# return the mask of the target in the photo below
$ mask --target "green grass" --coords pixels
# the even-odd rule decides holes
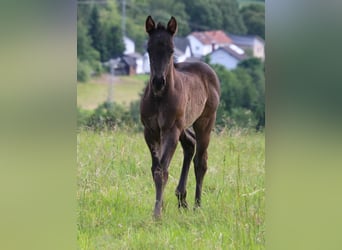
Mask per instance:
[[[88,83],[78,83],[77,86],[77,106],[80,107],[84,109],[91,110],[97,108],[98,105],[101,104],[106,101],[108,94],[108,85],[103,83],[96,83],[90,82]]]
[[[204,180],[201,209],[193,211],[195,183],[195,179],[192,165],[190,170],[188,182],[188,202],[191,207],[188,211],[178,210],[176,198],[174,192],[181,170],[182,152],[179,144],[170,166],[170,174],[164,197],[165,207],[161,221],[153,221],[152,216],[155,194],[153,181],[150,170],[151,163],[149,154],[141,133],[133,133],[120,130],[116,131],[99,132],[80,131],[77,136],[78,188],[77,192],[78,210],[78,243],[80,249],[265,249],[265,234],[265,199],[264,180],[265,176],[264,133],[230,133],[212,134],[212,138],[209,148],[208,171]]]
[[[77,106],[88,110],[92,110],[96,108],[101,104],[107,100],[108,96],[109,82],[109,78],[105,76],[99,79],[94,79],[87,83],[77,83]],[[135,76],[125,76],[115,77],[113,88],[113,98],[115,102],[127,106],[129,105],[131,101],[139,100],[139,94],[143,89],[145,85],[145,81],[148,79],[148,75],[137,75]]]

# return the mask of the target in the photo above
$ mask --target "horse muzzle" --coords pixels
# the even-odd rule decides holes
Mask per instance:
[[[152,78],[152,89],[154,94],[158,96],[162,93],[164,89],[166,84],[166,80],[164,76],[159,77],[156,76]]]

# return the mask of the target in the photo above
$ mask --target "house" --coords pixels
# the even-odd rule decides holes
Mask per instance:
[[[150,73],[150,65],[149,56],[147,52],[146,51],[143,55],[143,73],[148,74]]]
[[[212,64],[218,64],[224,66],[226,69],[231,70],[236,68],[239,62],[245,59],[247,59],[247,56],[244,50],[233,44],[232,44],[221,47],[209,54],[210,62]]]
[[[216,49],[220,48],[218,47],[226,46],[233,43],[233,41],[228,37],[224,31],[220,30],[215,30],[211,31],[195,32],[190,33],[187,37],[188,38],[190,43],[190,47],[194,57],[200,57],[208,55],[210,53]]]
[[[189,40],[185,37],[175,37],[174,40],[174,45],[175,49],[174,54],[174,61],[177,62],[182,62],[186,61],[186,59],[191,57],[192,56],[190,44]]]
[[[261,38],[258,36],[252,35],[244,36],[229,34],[229,36],[232,40],[234,44],[235,44],[246,51],[248,53],[247,51],[250,51],[251,55],[251,56],[259,58],[263,61],[265,60],[265,41]]]
[[[127,54],[123,57],[126,58],[130,58],[126,60],[132,60],[135,62],[131,65],[133,65],[134,69],[131,70],[133,70],[132,73],[137,74],[142,74],[144,73],[143,68],[143,56],[139,53],[135,52],[133,53]]]
[[[137,53],[133,53],[125,55],[124,55],[118,58],[111,60],[103,65],[112,66],[114,70],[114,75],[133,75],[145,73],[143,71],[143,58],[141,54]]]
[[[124,55],[134,53],[135,51],[135,45],[134,41],[126,36],[124,36],[123,39],[125,47],[125,51],[123,53]]]

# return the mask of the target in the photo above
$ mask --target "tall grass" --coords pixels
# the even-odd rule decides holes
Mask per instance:
[[[179,144],[170,166],[170,174],[168,183],[165,189],[163,217],[161,221],[153,221],[152,215],[155,193],[150,168],[151,164],[150,157],[142,135],[121,130],[100,132],[80,131],[77,136],[78,172],[78,188],[77,192],[78,206],[78,242],[80,249],[264,249],[265,240],[264,235],[265,230],[264,217],[265,202],[264,177],[264,133],[230,133],[212,134],[212,138],[209,148],[208,170],[204,180],[201,209],[178,210],[176,198],[174,192],[177,185],[181,169],[182,151]],[[191,207],[194,203],[195,179],[192,164],[188,182],[188,202]]]

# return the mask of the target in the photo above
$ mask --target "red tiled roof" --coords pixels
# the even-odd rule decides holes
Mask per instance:
[[[192,32],[191,35],[192,35],[198,39],[198,40],[204,44],[214,44],[212,43],[219,44],[231,44],[232,42],[232,40],[226,35],[224,31],[220,30],[214,30],[212,31],[196,32]]]

